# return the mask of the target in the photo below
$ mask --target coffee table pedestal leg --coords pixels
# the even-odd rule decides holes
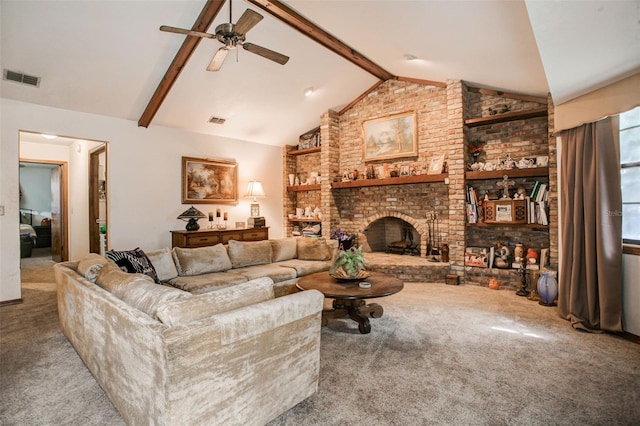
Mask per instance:
[[[357,299],[353,300],[334,300],[333,305],[336,313],[341,311],[346,313],[350,318],[358,323],[358,327],[361,334],[367,334],[371,331],[371,327],[369,317],[374,318],[380,318],[383,314],[384,311],[381,305],[374,303],[367,305],[364,300]],[[334,318],[339,316],[334,314]]]

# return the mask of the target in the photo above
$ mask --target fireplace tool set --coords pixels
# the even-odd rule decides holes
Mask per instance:
[[[429,261],[436,262],[440,260],[436,257],[441,254],[440,249],[441,245],[440,234],[440,225],[438,217],[436,212],[431,212],[427,214],[428,234],[427,250],[426,255]]]

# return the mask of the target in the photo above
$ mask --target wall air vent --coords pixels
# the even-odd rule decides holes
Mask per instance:
[[[8,81],[12,81],[32,86],[39,87],[40,82],[41,78],[39,77],[27,75],[19,72],[13,71],[4,68],[3,73],[3,79]]]
[[[210,123],[217,124],[224,124],[226,120],[226,119],[218,117],[213,116],[208,120]]]

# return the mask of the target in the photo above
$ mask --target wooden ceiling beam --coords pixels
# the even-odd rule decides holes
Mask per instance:
[[[313,23],[284,4],[277,0],[245,0],[249,3],[270,14],[333,52],[346,59],[367,72],[384,81],[394,79],[395,76],[341,41]]]
[[[148,127],[166,97],[193,53],[202,39],[201,37],[191,36],[187,36],[170,65],[149,102],[138,122],[139,127]],[[224,4],[226,0],[208,0],[202,10],[191,30],[201,32],[206,32],[211,25]]]

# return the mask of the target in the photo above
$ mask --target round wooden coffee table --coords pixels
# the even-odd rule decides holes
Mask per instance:
[[[329,318],[339,318],[348,316],[358,323],[359,332],[366,335],[372,329],[368,317],[377,318],[382,316],[384,311],[381,305],[376,303],[366,304],[365,299],[377,298],[391,295],[403,290],[403,282],[391,275],[377,272],[371,272],[368,278],[358,281],[340,282],[330,276],[328,272],[320,272],[305,276],[299,279],[296,285],[300,290],[309,290],[314,289],[322,292],[325,297],[333,299],[333,310],[323,312],[323,325],[326,325]],[[360,288],[359,283],[364,281],[372,284],[370,288]]]

